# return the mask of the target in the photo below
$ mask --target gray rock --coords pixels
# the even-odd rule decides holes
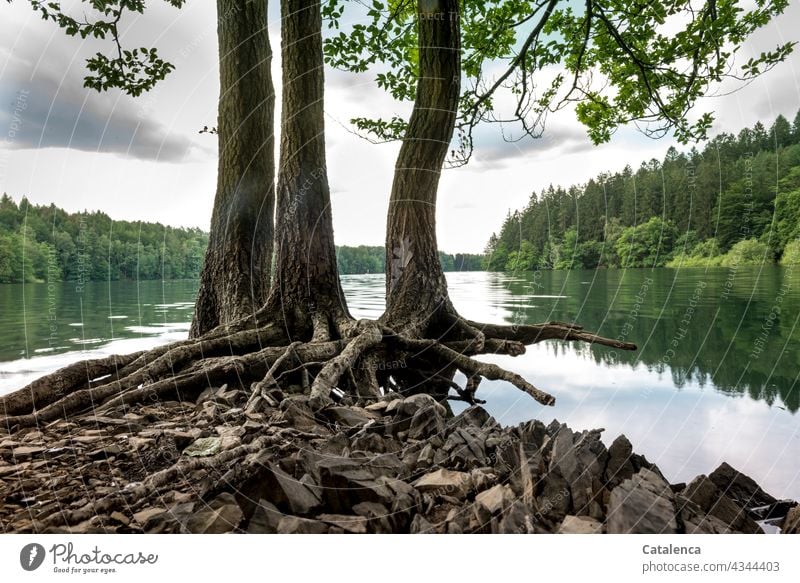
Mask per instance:
[[[421,477],[412,484],[418,491],[431,494],[452,496],[463,500],[472,487],[472,481],[469,474],[464,472],[453,471],[445,469],[438,469]]]
[[[240,496],[248,500],[265,500],[273,504],[286,513],[297,515],[306,515],[321,507],[322,503],[316,492],[307,484],[289,475],[279,468],[277,464],[263,460],[258,466],[249,479],[239,488]]]
[[[717,518],[734,531],[754,534],[763,532],[756,522],[748,515],[745,509],[740,506],[729,497],[707,476],[701,475],[690,482],[682,493],[685,498],[693,502],[704,512]]]
[[[561,521],[568,513],[572,505],[571,500],[571,495],[568,482],[562,477],[558,471],[554,471],[547,474],[541,478],[541,491],[536,497],[534,503],[537,520],[545,519],[551,523],[556,524]]]
[[[364,502],[354,505],[352,511],[357,515],[364,517],[367,521],[367,529],[369,533],[385,534],[394,532],[390,512],[384,505],[372,502]]]
[[[213,500],[207,507],[196,512],[189,517],[186,523],[186,532],[201,534],[219,534],[231,532],[237,529],[243,518],[243,514],[233,495],[229,493],[223,493]]]
[[[420,393],[403,399],[397,406],[397,412],[402,415],[408,417],[412,417],[420,410],[428,408],[436,410],[443,419],[447,413],[446,408],[438,402],[430,395],[424,393]],[[391,411],[387,407],[387,413]]]
[[[448,437],[443,448],[449,466],[459,469],[470,469],[491,464],[485,449],[485,435],[477,428],[469,426],[461,428],[456,428]]]
[[[558,430],[553,439],[549,468],[551,472],[557,470],[570,486],[573,513],[577,515],[590,515],[601,520],[604,514],[600,503],[605,483],[603,474],[608,456],[605,446],[600,440],[600,431],[573,432],[565,425]]]
[[[603,526],[601,522],[593,518],[586,516],[581,516],[567,515],[564,519],[558,529],[558,534],[601,534]]]
[[[625,480],[630,479],[636,471],[633,464],[632,458],[633,450],[632,445],[625,435],[619,435],[608,449],[608,461],[605,474],[605,479],[610,490]]]
[[[323,496],[327,508],[334,513],[343,514],[360,502],[376,502],[389,505],[397,498],[405,495],[414,496],[414,489],[404,482],[386,475],[396,475],[399,467],[403,467],[396,457],[391,461],[392,456],[380,456],[374,460],[362,460],[346,458],[334,458],[322,459],[318,464],[320,479],[320,485],[323,489]]]
[[[800,534],[800,506],[796,506],[790,510],[786,516],[781,526],[781,532],[784,534]]]
[[[683,524],[683,532],[690,534],[724,534],[736,532],[731,527],[723,522],[715,516],[708,514],[699,506],[692,501],[688,499],[682,494],[676,494],[675,501],[680,520]]]
[[[261,499],[258,502],[248,523],[247,532],[253,534],[274,534],[278,532],[278,526],[281,520],[284,516],[275,505],[268,501]]]
[[[418,440],[422,440],[432,436],[441,434],[444,430],[445,424],[443,416],[437,407],[430,406],[418,409],[413,416],[408,431],[408,438]]]
[[[641,534],[678,533],[673,494],[667,482],[657,474],[643,467],[638,473],[612,490],[608,507],[607,530],[610,534],[632,533]]]
[[[322,514],[317,517],[320,521],[332,526],[340,528],[346,533],[357,534],[365,534],[367,531],[367,519],[362,516],[331,514]]]
[[[520,500],[515,500],[507,510],[503,514],[498,526],[498,534],[528,534],[534,532],[533,519],[529,507]]]
[[[497,423],[483,407],[475,405],[466,409],[447,423],[450,428],[470,426],[478,428],[489,428],[496,427]]]
[[[294,516],[283,516],[278,525],[277,534],[325,534],[329,532],[329,526],[323,522]]]
[[[514,500],[514,494],[507,485],[499,484],[478,494],[475,499],[473,507],[478,521],[482,524],[486,524],[490,522],[493,517],[499,516],[510,507]]]
[[[774,497],[763,491],[759,485],[747,475],[741,473],[724,461],[718,468],[711,473],[708,477],[722,492],[740,506],[746,508],[771,505],[777,501]]]

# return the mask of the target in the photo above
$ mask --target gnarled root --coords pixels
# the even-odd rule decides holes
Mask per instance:
[[[379,399],[383,391],[427,392],[444,401],[451,390],[457,394],[450,397],[473,404],[483,402],[475,396],[481,378],[507,381],[546,406],[554,404],[555,398],[518,375],[497,365],[474,360],[472,356],[483,354],[521,355],[527,345],[551,339],[586,342],[627,350],[637,349],[634,344],[593,334],[574,324],[558,322],[518,326],[483,324],[461,318],[448,303],[435,319],[436,329],[428,321],[408,319],[399,334],[382,321],[353,320],[344,314],[341,318],[316,313],[305,341],[287,342],[288,332],[275,323],[247,329],[240,325],[221,327],[200,338],[180,342],[145,352],[77,363],[34,381],[23,389],[0,399],[0,411],[6,414],[0,420],[8,429],[45,423],[91,409],[107,410],[144,401],[166,398],[190,399],[209,385],[231,383],[251,392],[250,402],[283,381],[310,389],[312,405],[323,407],[332,403],[336,388],[363,401]],[[452,381],[455,371],[461,371],[468,379],[464,389]],[[404,363],[398,370],[392,363]]]

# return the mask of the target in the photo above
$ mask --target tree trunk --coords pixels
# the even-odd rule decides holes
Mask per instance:
[[[460,33],[458,0],[419,0],[418,5],[418,31],[419,69],[415,103],[396,164],[388,214],[386,244],[386,283],[387,309],[384,320],[388,325],[423,335],[438,319],[438,314],[450,307],[445,277],[439,262],[436,234],[436,199],[441,170],[450,146],[455,124],[460,91]]]
[[[282,0],[282,59],[283,83],[280,155],[277,191],[275,254],[275,278],[268,305],[269,317],[280,318],[290,337],[301,339],[313,330],[318,339],[336,336],[340,322],[350,319],[338,276],[326,164],[324,122],[324,76],[322,46],[320,2],[311,0]]]
[[[267,1],[217,0],[220,65],[220,96],[218,108],[219,161],[216,193],[211,223],[209,243],[204,262],[190,336],[198,337],[220,324],[226,324],[252,314],[265,303],[269,291],[273,241],[274,173],[274,113],[275,97],[270,68],[272,55],[267,28]]]

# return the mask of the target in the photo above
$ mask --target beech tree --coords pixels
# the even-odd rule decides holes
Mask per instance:
[[[378,321],[354,321],[347,311],[336,267],[324,146],[322,17],[334,28],[345,9],[337,2],[282,0],[283,101],[276,213],[275,273],[266,303],[250,316],[223,323],[199,336],[146,352],[77,363],[38,380],[1,400],[8,426],[30,426],[95,406],[99,411],[147,399],[193,397],[209,384],[231,383],[251,391],[248,409],[256,410],[271,388],[310,393],[310,402],[317,409],[338,401],[379,399],[385,392],[428,393],[443,401],[449,397],[477,404],[476,391],[481,379],[507,380],[544,405],[552,405],[556,399],[513,372],[471,358],[483,353],[522,355],[526,345],[550,339],[582,341],[635,350],[635,345],[597,336],[572,323],[553,322],[521,326],[484,324],[463,319],[451,304],[436,250],[435,205],[441,167],[466,163],[473,148],[473,129],[480,123],[503,119],[494,103],[503,88],[518,99],[512,115],[526,135],[538,135],[546,112],[571,103],[594,141],[606,141],[617,126],[635,120],[657,124],[650,132],[674,130],[681,139],[700,138],[712,122],[708,114],[691,124],[686,114],[697,99],[727,75],[736,47],[786,6],[786,2],[758,2],[755,9],[744,13],[735,2],[654,2],[588,1],[583,14],[556,0],[546,2],[433,0],[373,2],[367,13],[372,20],[334,38],[324,53],[332,64],[358,71],[380,63],[378,82],[397,96],[415,101],[409,120],[356,120],[356,125],[383,138],[402,138],[391,194],[387,232],[387,310]],[[792,46],[786,44],[747,62],[742,77],[758,75],[785,57]],[[564,70],[541,91],[532,92],[541,71],[557,64]],[[505,59],[508,68],[491,82],[483,77],[484,66]],[[452,381],[457,370],[468,378],[464,387]],[[381,364],[404,360],[406,368],[396,369]],[[522,26],[532,27],[527,36],[517,38]],[[140,3],[106,2],[117,7]]]

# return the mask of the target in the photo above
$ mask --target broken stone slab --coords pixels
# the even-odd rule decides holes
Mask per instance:
[[[378,534],[394,533],[390,512],[385,505],[372,502],[363,502],[353,506],[353,511],[356,515],[364,517],[367,521],[367,532]]]
[[[493,517],[499,516],[510,507],[516,497],[508,485],[498,484],[487,490],[485,490],[476,496],[473,508],[478,522],[482,524],[486,524],[490,522]]]
[[[688,499],[681,493],[675,495],[675,503],[678,510],[678,514],[683,524],[683,532],[690,534],[727,534],[736,532],[730,526],[715,516],[706,513],[702,508],[692,501]]]
[[[328,525],[321,521],[292,516],[284,516],[279,522],[277,530],[277,534],[324,534],[328,533],[330,529]]]
[[[643,467],[638,473],[612,490],[609,501],[607,521],[607,533],[612,534],[634,533],[639,534],[666,534],[678,532],[674,502],[674,495],[668,484],[661,476]]]
[[[267,500],[261,499],[257,503],[247,526],[247,532],[253,534],[274,534],[278,532],[278,526],[281,520],[285,515],[273,504]]]
[[[750,508],[770,505],[777,501],[774,497],[765,492],[753,479],[737,470],[724,461],[720,466],[707,476],[723,493],[743,508]]]
[[[544,475],[538,482],[541,491],[534,499],[534,507],[538,519],[545,519],[554,525],[562,521],[567,514],[572,505],[571,500],[571,495],[568,482],[562,477],[558,471],[553,471]]]
[[[699,506],[702,511],[719,519],[733,531],[756,534],[763,532],[756,522],[748,515],[747,511],[728,496],[708,477],[704,475],[700,475],[688,484],[682,495]]]
[[[441,468],[432,472],[425,474],[411,484],[420,492],[437,495],[443,495],[452,496],[460,499],[464,499],[473,486],[471,477],[468,473]]]
[[[632,459],[633,453],[633,448],[631,443],[623,433],[617,437],[608,449],[608,458],[605,476],[605,480],[610,490],[625,480],[630,479],[636,472]]]
[[[11,449],[11,457],[16,460],[20,460],[29,459],[32,457],[37,456],[45,452],[46,448],[42,446],[19,446]]]
[[[423,393],[410,396],[402,400],[396,407],[397,413],[406,417],[412,417],[420,410],[429,408],[435,410],[443,419],[447,414],[447,409],[440,403],[430,395]],[[390,410],[387,406],[387,413],[391,413],[394,409]]]
[[[568,482],[571,494],[573,513],[577,515],[590,515],[598,519],[603,519],[603,512],[598,501],[605,486],[603,474],[608,458],[608,453],[600,438],[600,430],[574,432],[565,425],[558,430],[553,438],[549,467],[551,472],[555,470]]]
[[[588,516],[583,516],[567,515],[562,522],[558,529],[558,534],[598,534],[602,533],[603,524],[599,521]]]
[[[218,496],[206,507],[191,515],[186,522],[186,529],[188,533],[207,534],[221,534],[231,532],[237,529],[243,518],[243,514],[233,495],[229,493],[223,493]]]
[[[471,469],[491,464],[485,449],[485,435],[477,428],[468,426],[456,428],[448,437],[442,450],[449,466],[458,469]]]
[[[421,408],[416,411],[413,416],[408,431],[408,439],[422,440],[433,436],[443,434],[445,427],[445,423],[444,418],[439,409],[431,406]]]
[[[320,521],[332,526],[340,528],[347,533],[356,534],[365,534],[367,531],[367,520],[364,516],[332,514],[321,514],[316,518]]]

